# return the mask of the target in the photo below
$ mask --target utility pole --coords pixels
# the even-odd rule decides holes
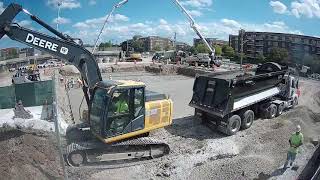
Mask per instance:
[[[176,52],[176,32],[174,32],[174,40],[173,47]]]
[[[61,7],[59,6],[61,6],[63,2],[61,1],[59,1],[58,4],[58,10],[57,19],[57,23],[56,28],[58,32],[59,26],[59,22],[60,24],[59,20],[60,22],[60,11]]]
[[[240,70],[242,70],[243,56],[243,47],[244,43],[243,38],[243,29],[241,29],[240,32],[240,47],[241,45],[240,49],[241,53],[240,51]]]

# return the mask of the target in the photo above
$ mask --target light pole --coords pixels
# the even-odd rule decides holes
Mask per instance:
[[[57,19],[57,23],[56,27],[58,28],[56,28],[58,31],[59,26],[60,16],[60,8],[61,10],[60,6],[62,5],[62,1],[59,1],[58,4],[58,10]]]
[[[242,41],[240,45],[241,47],[240,60],[240,70],[242,70],[243,58],[243,48],[244,44],[245,44],[250,41],[252,40],[249,40],[243,41],[243,37],[241,40]]]

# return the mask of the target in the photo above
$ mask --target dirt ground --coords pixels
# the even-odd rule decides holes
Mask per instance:
[[[305,137],[305,143],[301,149],[301,153],[297,156],[301,159],[298,170],[293,172],[292,178],[296,178],[298,173],[302,171],[304,160],[308,158],[314,149],[314,147],[310,142],[310,138],[320,138],[320,83],[316,81],[301,79],[300,84],[302,95],[300,99],[299,106],[293,110],[289,110],[279,117],[271,120],[265,119],[257,119],[250,129],[242,131],[233,136],[226,136],[218,132],[203,125],[192,117],[193,109],[188,106],[192,93],[193,78],[176,75],[157,76],[153,74],[142,72],[136,72],[132,73],[117,73],[111,74],[113,79],[127,79],[140,80],[146,83],[147,89],[168,94],[174,102],[173,126],[151,132],[151,136],[159,138],[167,142],[171,149],[170,154],[161,158],[140,162],[136,162],[120,165],[115,168],[108,165],[82,167],[78,168],[68,167],[68,175],[70,179],[173,179],[264,179],[268,178],[275,179],[289,179],[283,175],[287,174],[279,169],[284,163],[288,146],[288,139],[294,128],[299,123],[302,127],[302,131]],[[82,93],[80,89],[73,89],[70,93],[70,97],[75,115],[78,111],[79,105],[82,97]],[[109,78],[110,74],[103,74],[104,78]]]
[[[1,179],[37,179],[41,180],[46,179],[63,179],[63,173],[56,144],[55,141],[55,137],[51,134],[43,132],[29,131],[31,132],[26,131],[10,129],[6,128],[1,128],[0,137],[0,160],[0,171]]]

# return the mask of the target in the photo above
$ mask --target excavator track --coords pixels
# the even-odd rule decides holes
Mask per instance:
[[[99,141],[92,141],[80,142],[72,143],[67,146],[65,155],[66,159],[68,165],[73,166],[80,166],[87,165],[91,163],[124,161],[135,160],[139,159],[140,160],[151,158],[156,158],[160,157],[169,153],[170,149],[168,145],[164,142],[147,137],[143,137],[134,139],[127,140],[111,144],[105,144]]]

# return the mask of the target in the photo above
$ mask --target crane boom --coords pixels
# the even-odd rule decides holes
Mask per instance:
[[[215,53],[215,49],[209,45],[209,44],[202,34],[200,30],[197,28],[197,24],[196,24],[194,19],[192,17],[187,11],[181,4],[178,0],[173,0],[174,4],[176,4],[179,8],[187,17],[189,21],[190,25],[190,26],[201,39],[208,48],[210,52],[210,58],[213,63],[218,66],[222,65],[221,64],[220,62],[214,60]]]
[[[112,10],[111,11],[106,18],[102,27],[95,42],[94,47],[92,51],[93,54],[95,51],[100,37],[106,24],[116,8],[120,8],[123,5],[129,1],[127,0],[122,0],[122,1],[113,6]]]

